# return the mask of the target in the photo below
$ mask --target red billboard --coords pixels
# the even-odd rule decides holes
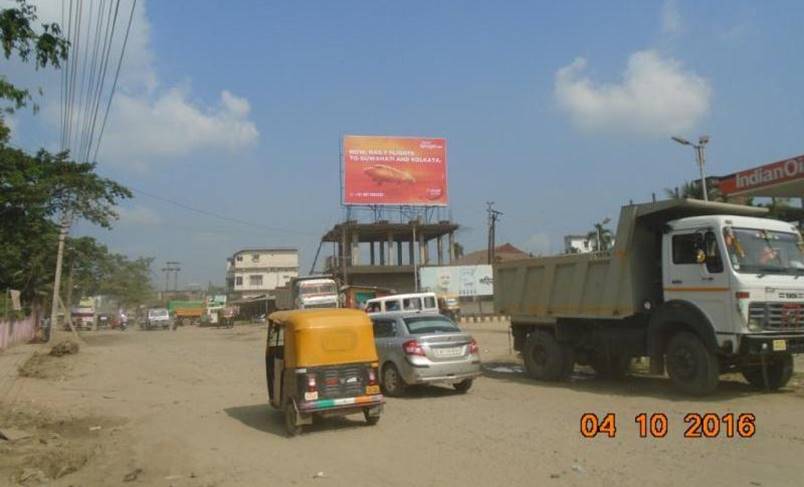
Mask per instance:
[[[724,194],[738,194],[762,188],[767,188],[794,181],[804,179],[804,155],[776,162],[723,177],[719,182],[719,189]]]
[[[442,138],[399,137],[385,136],[357,136],[349,135],[344,137],[342,150],[343,186],[343,203],[347,205],[395,205],[444,206],[448,205],[447,178],[446,139]]]

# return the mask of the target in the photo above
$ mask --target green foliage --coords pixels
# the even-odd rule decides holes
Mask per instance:
[[[589,241],[594,251],[605,251],[609,249],[613,240],[613,234],[611,230],[607,228],[606,229],[602,223],[598,223],[594,225],[594,229],[588,233],[586,237]]]
[[[49,66],[59,69],[68,58],[69,42],[62,34],[61,28],[57,23],[41,24],[41,32],[34,29],[37,19],[36,8],[24,0],[18,0],[15,7],[0,10],[0,43],[6,61],[15,53],[24,62],[32,60],[37,69]],[[0,106],[0,143],[7,141],[9,136],[9,130],[3,120],[2,113],[10,114],[34,101],[29,89],[18,87],[7,81],[4,75],[0,75],[0,101],[7,102]],[[34,102],[33,107],[35,113],[38,107]]]

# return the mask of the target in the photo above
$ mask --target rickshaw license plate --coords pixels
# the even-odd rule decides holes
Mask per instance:
[[[366,394],[369,395],[378,394],[380,393],[380,389],[379,385],[368,385],[370,386],[366,386]]]
[[[435,355],[438,357],[452,357],[461,356],[463,349],[463,347],[451,347],[449,348],[438,348],[434,349]]]
[[[784,351],[787,349],[786,345],[786,341],[783,339],[775,339],[777,340],[773,340],[772,347],[773,351]]]

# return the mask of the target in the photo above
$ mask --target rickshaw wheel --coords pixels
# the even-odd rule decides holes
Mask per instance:
[[[292,437],[301,434],[302,430],[302,426],[295,424],[296,414],[295,408],[292,401],[288,401],[285,405],[284,412],[285,410],[285,421],[286,429],[288,436]]]
[[[367,408],[363,410],[364,417],[368,425],[372,426],[377,424],[380,419],[380,415],[372,415],[370,414],[370,410]]]

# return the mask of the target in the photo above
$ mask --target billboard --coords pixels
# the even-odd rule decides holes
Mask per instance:
[[[721,178],[719,182],[719,189],[724,194],[738,194],[764,188],[768,188],[797,180],[804,179],[804,155],[776,162],[752,169],[743,171]],[[791,194],[792,197],[798,194]]]
[[[486,296],[493,295],[493,276],[492,265],[441,266],[421,267],[419,273],[422,290],[434,292],[440,295],[459,296]]]
[[[444,206],[448,205],[447,177],[446,138],[432,138],[346,135],[343,140],[342,156],[343,184],[343,203],[347,205],[395,205]]]

